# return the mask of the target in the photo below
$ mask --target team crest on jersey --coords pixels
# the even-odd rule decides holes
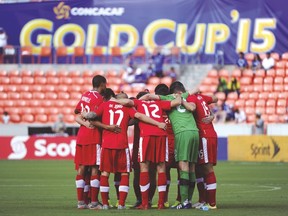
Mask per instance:
[[[199,100],[203,99],[202,98],[202,96],[198,95],[197,98]]]

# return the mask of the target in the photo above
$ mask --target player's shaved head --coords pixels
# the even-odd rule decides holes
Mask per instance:
[[[128,97],[128,95],[126,93],[122,92],[116,95],[116,99],[127,99]]]

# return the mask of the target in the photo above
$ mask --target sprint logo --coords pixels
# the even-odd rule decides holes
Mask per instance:
[[[56,16],[56,19],[69,19],[70,17],[70,10],[71,10],[70,6],[64,4],[64,2],[60,2],[57,6],[53,8],[53,10]]]

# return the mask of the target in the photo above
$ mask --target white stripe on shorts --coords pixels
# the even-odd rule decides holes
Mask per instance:
[[[203,137],[202,138],[203,152],[204,158],[204,162],[207,163],[209,162],[208,157],[208,152],[207,139]]]

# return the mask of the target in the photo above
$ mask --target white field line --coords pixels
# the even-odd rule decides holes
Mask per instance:
[[[252,187],[253,185],[253,189],[244,191],[237,191],[237,193],[251,193],[258,192],[273,191],[280,190],[283,188],[275,186],[258,185],[254,185],[240,184],[221,184],[221,186],[228,186],[237,187],[246,186],[250,186]],[[263,189],[258,189],[261,188]]]

